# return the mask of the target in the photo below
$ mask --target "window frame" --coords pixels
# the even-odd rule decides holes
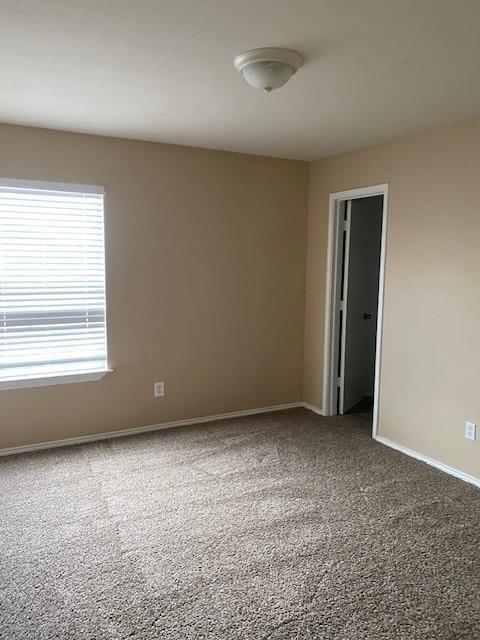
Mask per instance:
[[[108,313],[107,294],[105,289],[105,318],[104,322],[105,338],[105,369],[100,369],[61,373],[55,373],[22,378],[0,380],[0,391],[48,386],[75,383],[96,381],[100,380],[114,370],[109,366],[108,351]],[[36,190],[55,191],[69,193],[78,193],[103,195],[103,257],[105,288],[106,286],[106,257],[105,228],[105,190],[104,186],[70,183],[4,178],[0,178],[0,187]]]

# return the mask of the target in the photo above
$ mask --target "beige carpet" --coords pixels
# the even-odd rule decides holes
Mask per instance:
[[[0,638],[7,640],[83,640],[220,639],[451,640],[480,638],[480,490],[371,441],[367,414],[325,419],[304,410],[292,410],[0,459],[1,516],[0,549]]]

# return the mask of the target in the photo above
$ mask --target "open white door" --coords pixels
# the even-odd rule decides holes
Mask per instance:
[[[346,357],[346,340],[347,324],[348,294],[349,265],[350,243],[351,211],[352,201],[350,200],[345,203],[343,225],[343,264],[341,280],[340,299],[340,343],[339,366],[339,391],[338,410],[340,414],[344,414],[352,405],[348,406],[350,401],[348,390],[345,384]],[[347,392],[347,398],[345,398],[345,392]]]
[[[382,196],[347,201],[346,209],[344,253],[344,270],[342,287],[340,360],[339,397],[339,413],[343,415],[366,396],[373,396],[375,372],[375,349],[382,227],[383,205]]]

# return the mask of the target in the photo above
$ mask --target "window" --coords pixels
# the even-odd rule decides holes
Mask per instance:
[[[14,388],[101,378],[107,370],[107,346],[106,341],[103,188],[97,187],[5,180],[0,180],[0,388]]]

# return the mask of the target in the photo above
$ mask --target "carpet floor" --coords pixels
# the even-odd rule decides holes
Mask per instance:
[[[0,638],[7,640],[150,640],[155,639],[260,640],[311,639],[324,640],[474,640],[480,638],[480,490],[381,445],[370,439],[370,415],[360,414],[326,419],[302,409],[284,411],[0,459]]]

